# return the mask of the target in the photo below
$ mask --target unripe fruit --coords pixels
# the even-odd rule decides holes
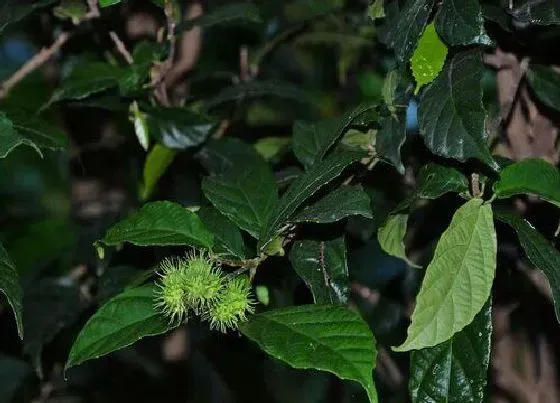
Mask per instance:
[[[203,252],[198,254],[194,253],[190,255],[183,262],[187,276],[184,286],[186,303],[198,314],[202,312],[219,297],[220,293],[224,286],[224,278],[221,270],[214,261]]]
[[[172,258],[161,261],[159,270],[160,280],[157,284],[155,295],[155,307],[165,316],[169,318],[171,324],[179,324],[185,322],[188,318],[188,307],[185,302],[186,296],[184,285],[188,277],[185,268],[180,259]]]

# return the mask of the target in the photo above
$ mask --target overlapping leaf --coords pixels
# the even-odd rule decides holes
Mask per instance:
[[[245,256],[245,247],[241,232],[234,223],[216,209],[211,207],[204,207],[197,213],[206,227],[214,236],[214,243],[213,252],[223,258],[232,258],[243,259]]]
[[[447,45],[461,45],[482,44],[487,45],[492,42],[485,32],[481,7],[478,0],[444,0],[438,11],[435,22],[437,31]]]
[[[416,95],[421,87],[432,82],[440,72],[444,65],[447,55],[447,46],[441,40],[435,29],[435,25],[431,23],[426,28],[411,59],[411,67],[413,75],[416,81]]]
[[[382,118],[380,123],[381,127],[377,134],[375,148],[379,156],[385,160],[389,161],[401,174],[404,174],[404,166],[401,160],[401,155],[400,150],[406,139],[406,114],[403,112],[399,112]]]
[[[435,199],[449,192],[462,193],[469,191],[469,184],[467,178],[460,172],[456,169],[432,163],[430,163],[421,168],[417,181],[417,195],[422,198],[429,199]]]

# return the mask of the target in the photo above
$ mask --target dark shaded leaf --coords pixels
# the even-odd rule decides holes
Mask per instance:
[[[358,381],[367,391],[370,403],[378,403],[372,372],[375,366],[376,354],[375,340],[368,327],[358,314],[343,306],[323,305],[306,305],[275,310],[252,316],[248,321],[240,326],[241,332],[254,341],[266,352],[276,358],[286,362],[295,368],[324,370],[332,373],[343,379]]]
[[[496,169],[498,168],[491,155],[487,143],[487,136],[485,131],[486,113],[483,107],[481,78],[484,70],[480,52],[476,51],[464,51],[457,54],[448,62],[440,75],[427,88],[421,100],[419,108],[419,124],[420,132],[427,146],[433,153],[449,158],[453,158],[463,162],[470,158],[476,158]]]
[[[555,25],[560,24],[560,4],[556,1],[552,0],[526,0],[524,4],[514,9],[511,13],[515,19],[522,23],[536,25]]]
[[[203,166],[210,174],[217,175],[228,172],[233,168],[247,166],[253,166],[255,170],[262,165],[267,166],[263,159],[253,147],[237,138],[226,138],[216,140],[211,140],[198,152],[197,156]]]
[[[444,0],[438,11],[435,21],[437,31],[445,43],[450,46],[457,45],[462,45],[481,44],[488,45],[492,43],[491,39],[485,34],[484,23],[481,7],[478,0]]]
[[[140,287],[131,288],[111,299],[105,304],[91,317],[75,340],[69,355],[65,368],[66,369],[84,362],[126,347],[145,337],[164,333],[172,328],[161,313],[155,311],[153,299],[154,287],[150,285]]]
[[[436,199],[449,192],[462,193],[469,191],[469,183],[466,177],[459,171],[453,168],[448,167],[432,163],[431,163],[421,168],[417,181],[417,195],[422,198],[429,199]]]
[[[346,244],[343,237],[327,241],[304,240],[295,242],[290,253],[290,260],[293,268],[311,290],[315,303],[320,304],[346,304],[348,300],[349,290],[349,285]]]
[[[0,8],[0,35],[7,26],[18,22],[25,18],[36,10],[55,3],[59,0],[42,0],[32,3],[34,4],[23,3],[19,0],[12,0],[10,1],[4,1]]]
[[[243,259],[245,256],[245,247],[241,233],[237,226],[230,220],[216,209],[212,207],[204,207],[199,210],[198,214],[205,226],[214,236],[214,243],[213,252],[223,258],[232,258]]]
[[[5,296],[14,313],[19,335],[23,339],[24,330],[23,321],[23,310],[22,306],[23,292],[20,285],[18,273],[14,264],[8,255],[2,244],[0,244],[0,290]]]
[[[310,170],[296,179],[280,199],[271,215],[269,220],[261,232],[259,239],[259,248],[261,251],[265,249],[269,242],[273,240],[301,205],[305,201],[325,185],[340,175],[347,167],[361,158],[365,157],[366,153],[356,152],[341,152],[330,156],[319,163],[314,165]]]
[[[213,235],[204,226],[197,215],[179,204],[166,201],[161,201],[146,204],[139,210],[110,228],[101,242],[107,245],[116,245],[127,242],[140,246],[190,245],[210,249],[213,244]]]
[[[25,381],[34,377],[32,369],[27,362],[2,354],[0,354],[0,402],[15,402],[15,400],[21,387],[25,385]]]
[[[40,154],[40,150],[30,141],[26,139],[17,132],[11,120],[7,118],[6,113],[0,112],[0,158],[5,158],[11,152],[16,148],[21,145],[25,145],[29,146],[33,148]]]
[[[531,64],[526,74],[527,79],[531,87],[539,100],[549,107],[560,111],[560,73],[556,71],[549,66],[535,64]]]
[[[194,27],[207,28],[217,25],[231,24],[241,22],[250,22],[257,23],[261,21],[260,14],[258,7],[253,4],[247,3],[239,3],[228,4],[199,17],[182,22],[178,24],[175,31],[177,35],[190,30]]]
[[[380,123],[381,127],[377,134],[375,148],[379,156],[393,165],[399,173],[404,174],[405,169],[401,159],[400,150],[406,139],[406,117],[405,113],[394,114],[383,118]]]
[[[487,384],[492,328],[491,304],[489,301],[476,316],[471,324],[455,335],[450,340],[433,347],[412,352],[409,387],[413,403],[436,402],[462,403],[469,402],[482,402],[487,401]]]
[[[359,186],[346,186],[336,189],[315,203],[307,207],[294,217],[291,221],[296,222],[330,223],[338,221],[349,216],[358,215],[368,218],[372,218],[372,214],[370,206],[371,201],[367,193]]]
[[[49,122],[35,115],[23,110],[10,108],[6,110],[6,114],[12,122],[14,128],[21,137],[32,143],[36,147],[42,149],[58,150],[66,148],[68,144],[68,138],[63,131]]]
[[[143,200],[147,200],[156,187],[159,180],[173,161],[177,152],[176,151],[161,145],[156,144],[149,153],[146,158],[143,172],[144,184],[142,195]]]

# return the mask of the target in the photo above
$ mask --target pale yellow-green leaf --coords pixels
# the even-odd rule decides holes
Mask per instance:
[[[154,189],[162,175],[164,174],[168,167],[172,162],[177,152],[162,145],[156,144],[149,153],[146,159],[143,172],[144,182],[144,186],[141,199],[146,200],[150,195]]]
[[[290,138],[286,137],[267,137],[259,140],[254,144],[256,151],[266,160],[270,160],[279,154],[290,142]]]
[[[489,297],[495,273],[497,249],[497,244],[491,205],[485,204],[479,199],[472,199],[457,210],[448,229],[442,235],[438,243],[432,260],[428,267],[419,293],[406,340],[401,346],[394,348],[395,351],[415,350],[433,346],[448,340],[455,334],[471,323],[475,316],[482,308]]]
[[[377,236],[380,246],[387,254],[405,260],[410,266],[417,267],[416,265],[408,260],[405,249],[404,238],[406,234],[407,228],[408,214],[393,214],[395,215],[390,215],[384,225],[379,228]]]
[[[144,150],[147,150],[149,145],[149,132],[145,114],[140,111],[138,105],[136,101],[131,104],[130,109],[132,114],[132,118],[134,125],[135,133],[140,144]]]
[[[432,82],[438,75],[444,66],[447,53],[447,47],[441,40],[436,31],[434,24],[430,23],[426,28],[420,39],[417,47],[411,58],[411,66],[413,75],[416,81],[416,86],[415,93],[417,94],[421,87]]]
[[[384,0],[374,0],[372,4],[369,6],[368,11],[368,16],[374,21],[385,17],[384,2]]]

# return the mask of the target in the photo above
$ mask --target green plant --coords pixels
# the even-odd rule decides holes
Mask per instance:
[[[110,130],[123,130],[125,152],[117,158],[126,171],[132,210],[87,239],[88,269],[79,282],[89,296],[83,308],[53,325],[28,335],[18,270],[5,249],[0,246],[0,287],[14,313],[20,338],[39,338],[23,348],[40,373],[42,348],[63,328],[73,329],[75,336],[64,371],[127,347],[144,337],[166,334],[194,326],[204,332],[219,330],[227,337],[239,333],[270,355],[297,369],[319,369],[362,385],[368,400],[430,402],[484,402],[490,397],[489,372],[492,332],[492,292],[501,295],[495,273],[507,269],[508,260],[498,252],[518,243],[526,255],[514,253],[517,263],[527,261],[548,278],[556,316],[559,320],[560,256],[546,224],[542,235],[521,214],[530,194],[556,207],[560,206],[560,175],[555,165],[560,85],[556,55],[542,50],[559,38],[560,6],[554,1],[443,0],[363,1],[219,2],[205,10],[199,2],[94,0],[44,0],[32,3],[7,2],[0,6],[0,34],[19,22],[42,14],[56,40],[6,77],[0,88],[0,156],[18,155],[26,145],[42,156],[69,145],[61,117],[81,116],[93,123],[97,119],[88,112],[101,110]],[[373,374],[378,354],[398,360],[411,351],[408,387],[376,387]],[[37,70],[57,57],[63,67],[59,84],[40,95]],[[68,210],[58,211],[54,195],[41,213],[66,229]],[[156,28],[135,36],[122,15],[130,20],[147,14]],[[113,289],[103,287],[122,261],[137,261]],[[519,139],[528,133],[542,140],[542,129],[553,137],[548,147],[532,148]],[[368,312],[382,299],[387,306],[382,327]],[[44,249],[60,257],[64,248],[80,251],[76,241]],[[7,230],[5,241],[24,263],[24,254]],[[413,110],[418,101],[417,129],[407,127],[407,112]],[[541,203],[536,210],[557,220],[558,212]],[[517,75],[506,84],[497,77],[507,67]],[[84,324],[76,326],[91,305],[98,307]],[[77,252],[65,261],[82,264],[87,259]],[[366,260],[375,260],[379,273],[375,280]],[[375,254],[393,258],[386,268]],[[402,287],[395,293],[385,276]],[[314,401],[336,401],[326,393]],[[71,49],[72,41],[86,44],[84,48]],[[41,100],[30,103],[29,90]],[[349,272],[349,250],[355,260]]]

